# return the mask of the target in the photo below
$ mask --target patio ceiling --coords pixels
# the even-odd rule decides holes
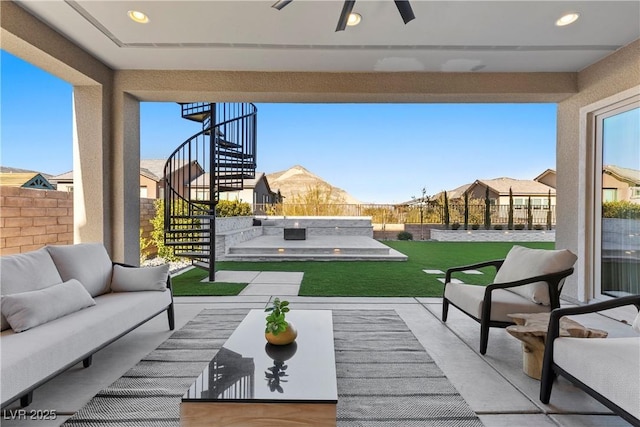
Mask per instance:
[[[270,7],[276,1],[97,1],[71,0],[23,1],[17,3],[114,69],[213,70],[331,72],[383,72],[406,71],[453,72],[577,72],[640,37],[640,1],[411,1],[416,18],[405,26],[392,0],[357,0],[354,11],[363,16],[361,25],[334,32],[343,2],[331,0],[319,1],[296,0],[280,11]],[[566,12],[580,12],[580,18],[575,24],[556,28],[555,21]],[[128,10],[141,10],[150,17],[148,24],[135,24],[127,16]]]

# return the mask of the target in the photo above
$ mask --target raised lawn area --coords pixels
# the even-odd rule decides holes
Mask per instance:
[[[383,243],[408,256],[407,262],[379,261],[297,261],[275,262],[216,262],[217,270],[254,271],[279,271],[304,272],[304,278],[299,292],[300,296],[398,297],[440,297],[442,293],[442,284],[437,278],[443,278],[444,274],[426,274],[422,270],[440,270],[444,272],[449,267],[472,264],[481,261],[504,258],[511,247],[516,244],[532,248],[554,249],[554,242],[527,242],[523,243],[503,242],[458,242],[384,241]],[[207,296],[230,295],[237,295],[246,284],[213,283],[205,284],[199,282],[208,275],[205,270],[193,269],[173,279],[174,296],[197,295]],[[481,271],[485,274],[457,276],[466,283],[477,284],[490,284],[495,274],[490,267]]]

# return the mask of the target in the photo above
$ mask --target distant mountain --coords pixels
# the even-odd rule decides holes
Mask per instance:
[[[286,170],[265,175],[271,190],[275,192],[279,191],[284,196],[286,201],[291,202],[295,195],[302,196],[310,190],[317,187],[330,189],[335,200],[343,203],[352,204],[361,204],[361,202],[353,197],[344,190],[332,185],[320,177],[314,174],[300,165],[296,165]]]
[[[34,174],[38,173],[42,175],[44,177],[48,179],[48,178],[52,177],[52,175],[45,173],[37,171],[30,170],[17,168],[2,166],[0,166],[0,173],[34,173]]]

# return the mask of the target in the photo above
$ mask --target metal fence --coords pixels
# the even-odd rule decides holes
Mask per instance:
[[[371,216],[374,224],[405,224],[436,223],[444,224],[445,211],[443,206],[437,203],[426,203],[422,205],[361,204],[304,204],[283,203],[279,204],[260,204],[254,205],[254,214],[259,215],[288,216]],[[513,223],[526,225],[529,221],[529,212],[531,216],[532,225],[556,225],[555,206],[542,206],[534,205],[529,209],[524,205],[516,205],[513,209]],[[509,205],[492,205],[490,208],[492,225],[508,225],[509,211]],[[483,225],[485,221],[485,204],[468,204],[468,225],[476,224]],[[455,223],[464,224],[465,204],[449,203],[449,224]]]

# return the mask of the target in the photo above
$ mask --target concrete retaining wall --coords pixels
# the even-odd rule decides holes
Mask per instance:
[[[459,230],[441,230],[431,229],[431,239],[438,241],[469,241],[504,242],[555,242],[555,230]]]
[[[329,235],[346,236],[363,236],[373,238],[373,227],[371,223],[371,217],[288,217],[282,217],[271,216],[267,217],[257,217],[262,221],[263,235],[283,235],[285,228],[307,228],[307,236],[325,236]]]

